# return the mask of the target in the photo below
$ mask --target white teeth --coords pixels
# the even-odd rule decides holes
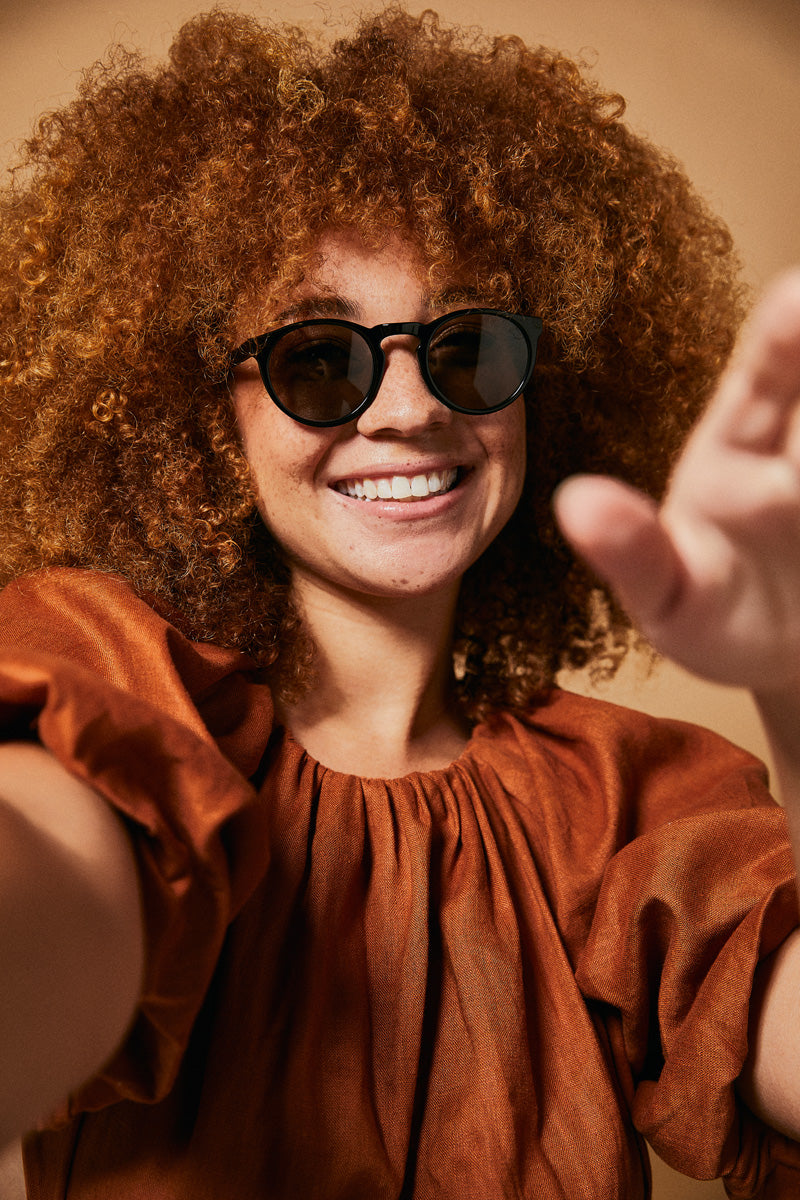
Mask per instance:
[[[442,471],[432,471],[426,474],[418,474],[413,476],[397,475],[387,478],[354,478],[335,484],[336,490],[353,498],[365,500],[386,499],[403,500],[420,499],[449,491],[455,484],[458,473],[457,468],[450,468]]]

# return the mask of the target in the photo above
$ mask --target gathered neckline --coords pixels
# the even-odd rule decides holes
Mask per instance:
[[[454,772],[461,771],[472,759],[476,741],[486,730],[485,722],[481,722],[473,727],[465,744],[458,755],[446,766],[427,769],[416,769],[400,775],[373,775],[342,771],[329,766],[315,758],[302,744],[288,726],[280,724],[275,726],[275,732],[279,734],[284,745],[308,768],[320,774],[324,774],[330,781],[337,780],[354,783],[382,785],[412,784],[422,780],[433,782],[450,778]]]

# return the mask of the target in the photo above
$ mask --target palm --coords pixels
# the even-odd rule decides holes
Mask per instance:
[[[556,499],[557,512],[566,536],[616,591],[641,630],[660,651],[707,678],[757,689],[780,687],[800,680],[800,271],[780,279],[758,309],[708,411],[686,445],[662,508],[613,480],[589,477],[567,481]]]

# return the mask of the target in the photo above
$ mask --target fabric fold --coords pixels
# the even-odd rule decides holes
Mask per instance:
[[[554,690],[525,719],[501,714],[475,729],[463,753],[447,768],[386,780],[340,774],[313,760],[272,718],[268,693],[251,663],[239,653],[189,643],[119,581],[68,571],[22,580],[0,598],[0,718],[5,736],[36,736],[115,807],[131,834],[142,874],[149,973],[135,1026],[111,1064],[72,1098],[60,1124],[26,1140],[26,1167],[30,1200],[107,1200],[107,1196],[228,1200],[234,1178],[237,1200],[339,1200],[347,1194],[378,1200],[486,1200],[487,1196],[541,1196],[545,1200],[646,1200],[649,1175],[643,1136],[687,1175],[722,1175],[736,1200],[789,1200],[800,1188],[800,1150],[747,1112],[734,1085],[746,1052],[748,999],[757,965],[798,924],[784,816],[768,797],[762,767],[711,733]]]
[[[247,765],[258,761],[270,729],[271,707],[266,689],[255,684],[243,668],[253,668],[242,656],[190,645],[118,580],[65,570],[22,579],[0,595],[0,735],[4,740],[35,736],[68,770],[91,785],[116,810],[131,835],[140,875],[147,954],[143,995],[128,1039],[104,1071],[68,1100],[58,1119],[105,1106],[123,1097],[150,1102],[166,1094],[174,1082],[193,1024],[214,971],[228,925],[265,872],[268,856],[265,816],[255,792],[231,758]],[[220,691],[234,698],[233,711],[241,714],[238,743],[234,744],[231,720],[225,733],[230,754],[222,753],[190,692],[197,687],[201,703],[217,705]],[[120,627],[125,630],[127,654],[118,654]]]

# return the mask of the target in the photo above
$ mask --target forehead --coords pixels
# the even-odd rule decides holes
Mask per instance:
[[[400,304],[410,296],[416,299],[429,293],[428,272],[417,247],[409,239],[393,234],[382,244],[376,246],[365,242],[356,232],[327,233],[320,238],[307,276],[297,290],[293,299],[300,303],[310,299],[313,303],[342,302],[356,310],[384,296],[387,290],[393,291]]]
[[[366,311],[389,306],[392,310],[388,319],[413,319],[416,312],[428,313],[432,316],[453,307],[484,303],[487,294],[480,290],[473,274],[462,264],[450,264],[446,270],[427,261],[420,247],[408,236],[393,232],[378,242],[365,240],[356,230],[325,232],[311,244],[295,277],[258,295],[249,311],[249,319],[269,323],[302,319],[309,316],[324,315],[360,320]]]

